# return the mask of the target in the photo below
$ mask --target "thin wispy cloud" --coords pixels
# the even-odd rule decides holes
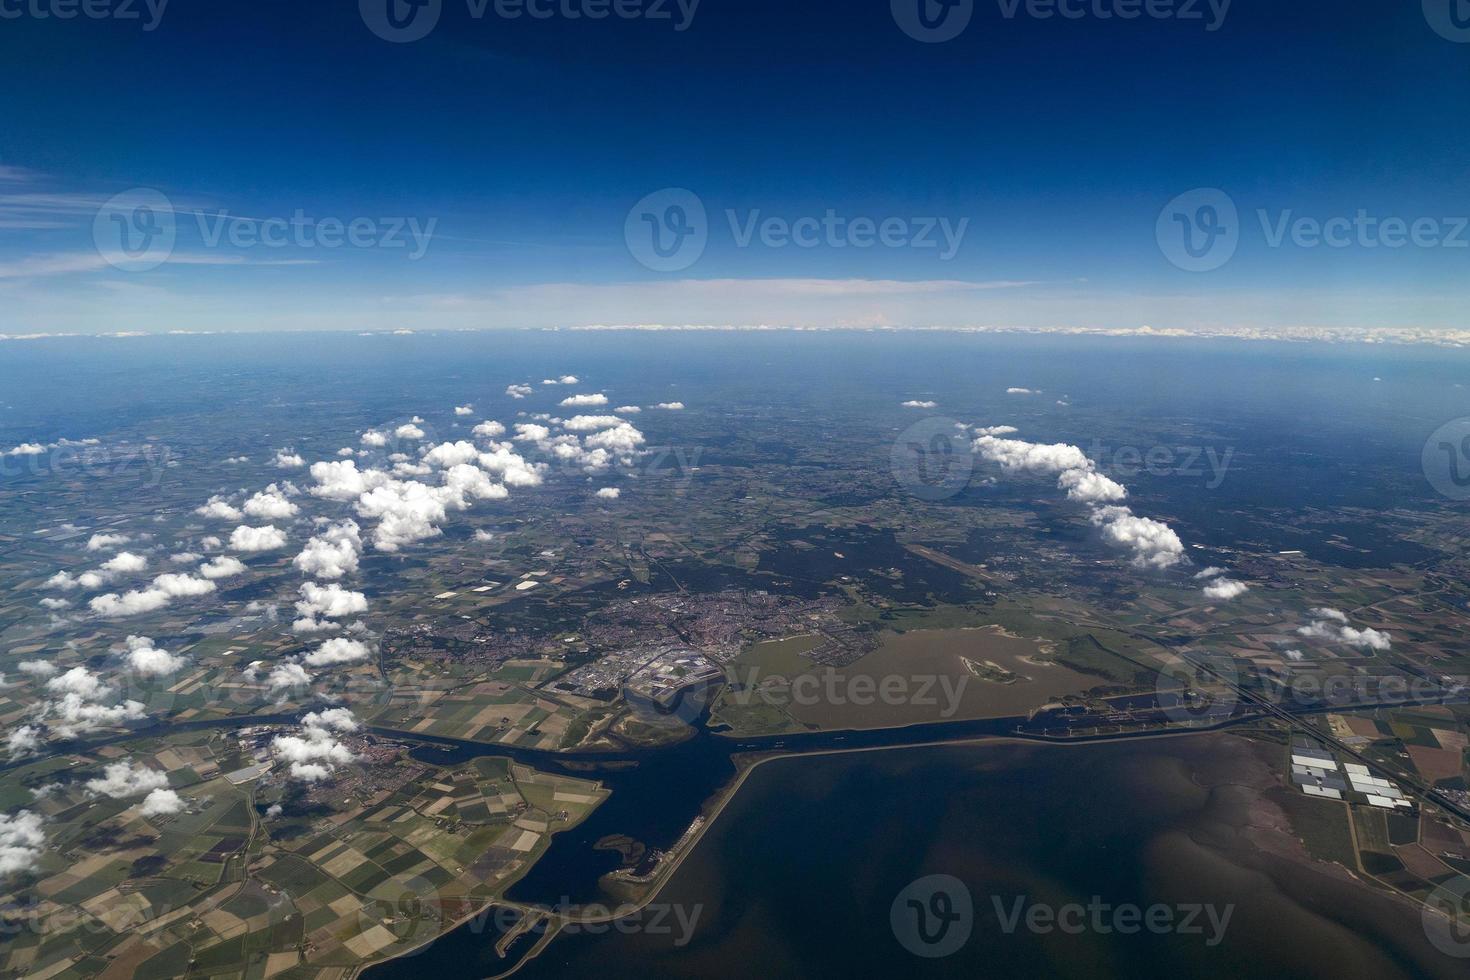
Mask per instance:
[[[108,198],[104,196],[81,194],[35,192],[31,193],[0,193],[0,227],[14,230],[27,229],[51,229],[71,227],[90,222]]]
[[[75,252],[33,256],[9,262],[0,261],[0,279],[28,279],[71,274],[104,271],[114,275],[118,272],[99,252]],[[318,259],[260,259],[234,254],[187,253],[170,255],[165,264],[184,266],[208,266],[229,267],[256,266],[260,267],[303,266],[320,264]]]

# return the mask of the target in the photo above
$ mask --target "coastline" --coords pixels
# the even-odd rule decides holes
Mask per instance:
[[[549,947],[566,924],[594,925],[608,924],[640,913],[654,903],[683,864],[696,850],[754,772],[768,763],[793,759],[952,746],[1041,744],[1073,747],[1097,743],[1093,740],[1054,740],[1003,735],[989,735],[953,740],[939,739],[900,745],[840,747],[807,751],[775,750],[734,755],[738,774],[713,797],[709,806],[696,819],[704,819],[701,827],[688,838],[666,867],[660,867],[646,895],[607,914],[580,916],[551,912],[533,905],[501,900],[492,901],[458,920],[449,928],[409,949],[390,957],[357,967],[349,976],[355,978],[368,968],[414,955],[452,931],[478,918],[492,907],[499,906],[545,916],[549,926],[545,935],[509,970],[488,976],[485,980],[503,980],[515,974]],[[1131,740],[1174,738],[1222,732],[1218,727],[1175,730],[1128,736]]]

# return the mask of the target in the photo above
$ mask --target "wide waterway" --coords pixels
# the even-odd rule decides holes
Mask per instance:
[[[1226,734],[1202,736],[1062,746],[999,742],[783,758],[760,765],[659,894],[654,907],[673,912],[634,918],[648,930],[558,936],[544,952],[524,964],[517,977],[639,976],[643,978],[724,977],[1052,976],[1085,978],[1306,977],[1336,980],[1465,977],[1466,961],[1440,953],[1426,940],[1417,906],[1348,878],[1342,868],[1309,860],[1278,807],[1277,749]],[[951,875],[969,898],[968,938],[947,956],[923,959],[900,942],[891,917],[895,901],[909,884],[930,875]],[[1017,909],[1083,907],[1080,929],[1006,927]],[[493,973],[494,963],[465,958],[456,965],[414,958],[411,969],[454,978]],[[1125,931],[1124,907],[1167,910],[1167,929]]]

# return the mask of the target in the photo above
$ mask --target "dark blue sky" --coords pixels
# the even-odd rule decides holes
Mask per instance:
[[[357,3],[169,1],[153,31],[143,21],[36,18],[58,0],[0,0],[0,46],[13,86],[0,108],[0,296],[11,296],[0,331],[64,330],[537,325],[593,322],[1010,324],[1108,326],[1464,326],[1470,238],[1452,219],[1470,213],[1470,45],[1436,33],[1417,1],[1235,0],[1224,15],[1189,1],[1202,20],[1100,18],[1129,0],[1070,0],[1082,18],[1006,16],[1009,0],[977,0],[969,28],[947,43],[922,44],[901,31],[888,1],[702,0],[685,31],[674,0],[667,20],[507,19],[447,0],[435,30],[417,43],[391,44],[369,31]],[[135,188],[157,189],[176,210],[177,237],[163,264],[141,270],[100,262],[93,220],[102,201]],[[662,188],[688,188],[707,209],[708,247],[684,268],[647,268],[624,235],[630,207]],[[1238,209],[1238,249],[1209,272],[1182,269],[1156,226],[1167,203],[1194,188],[1219,188]],[[197,213],[372,221],[371,248],[213,242]],[[758,237],[743,247],[731,220],[822,218],[830,210],[840,219],[898,220],[903,244],[862,247],[845,230],[805,248]],[[1370,235],[1342,247],[1269,239],[1270,224],[1354,215],[1424,222],[1424,243],[1392,248]],[[964,230],[952,249],[908,246],[929,218]],[[435,223],[423,249],[389,247],[395,218]],[[554,0],[581,10],[598,0]]]

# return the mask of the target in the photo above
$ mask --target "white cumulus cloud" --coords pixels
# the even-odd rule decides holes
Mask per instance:
[[[364,593],[347,590],[335,583],[320,585],[314,582],[305,582],[299,588],[302,599],[294,604],[298,615],[310,621],[319,618],[336,619],[367,612],[368,602]]]
[[[562,427],[569,432],[593,432],[614,427],[623,423],[623,420],[614,415],[602,415],[598,416],[584,415],[577,415],[562,423]]]
[[[382,471],[373,469],[359,470],[355,461],[347,460],[314,463],[309,472],[317,485],[309,490],[314,496],[341,502],[353,501],[365,493],[390,481],[391,477]]]
[[[149,818],[176,814],[182,811],[184,807],[183,799],[173,790],[160,788],[151,791],[140,806],[139,811],[142,816]]]
[[[42,743],[40,730],[32,726],[26,725],[13,730],[6,738],[6,745],[9,756],[13,760],[23,759],[39,751]]]
[[[216,495],[211,497],[206,504],[196,509],[195,513],[206,518],[232,522],[241,520],[243,516],[242,512],[224,497]]]
[[[110,618],[128,617],[158,610],[168,605],[176,598],[195,597],[215,592],[216,587],[213,582],[187,574],[167,573],[156,577],[148,588],[131,591],[121,595],[111,593],[93,598],[88,607],[96,614]]]
[[[273,525],[257,527],[243,525],[234,529],[229,540],[230,548],[243,553],[257,553],[282,548],[288,543],[285,533]]]
[[[42,817],[30,811],[22,810],[12,815],[0,813],[0,877],[6,877],[31,871],[38,865],[45,843]]]
[[[1319,617],[1297,631],[1299,635],[1378,652],[1386,652],[1392,648],[1392,637],[1389,633],[1370,628],[1359,629],[1349,625],[1346,615],[1337,610],[1327,609],[1314,609],[1311,614]]]
[[[199,569],[200,575],[209,580],[216,580],[235,577],[244,574],[247,570],[247,566],[238,559],[228,556],[219,556],[201,565]]]
[[[312,679],[311,675],[299,664],[293,663],[287,663],[274,666],[267,677],[267,684],[270,689],[280,691],[309,685]]]
[[[1224,577],[1217,577],[1203,588],[1203,594],[1209,599],[1216,601],[1229,601],[1238,597],[1249,591],[1249,587],[1244,583]]]
[[[326,641],[314,651],[306,656],[304,661],[307,666],[316,667],[336,666],[361,662],[371,657],[371,649],[363,642],[342,637],[338,637]]]
[[[630,423],[623,422],[618,425],[587,436],[584,441],[585,446],[590,450],[602,449],[612,453],[624,456],[635,451],[645,443],[644,434]]]
[[[130,761],[124,760],[107,766],[102,777],[90,780],[85,784],[87,790],[93,793],[119,799],[143,795],[157,789],[166,788],[168,781],[164,773],[140,765],[135,767]]]
[[[127,650],[125,657],[128,666],[135,672],[143,676],[163,677],[175,674],[188,663],[187,658],[177,656],[157,647],[151,639],[138,636],[128,636],[125,642]]]
[[[148,562],[144,556],[128,552],[121,552],[101,565],[102,570],[111,574],[135,573],[146,569]]]
[[[1079,447],[1066,444],[1039,444],[987,434],[1004,431],[1004,427],[976,430],[982,433],[972,447],[984,459],[997,463],[1008,473],[1029,473],[1058,476],[1058,489],[1066,490],[1069,498],[1090,506],[1092,523],[1101,528],[1104,541],[1113,546],[1130,551],[1135,567],[1157,570],[1167,569],[1184,561],[1184,545],[1175,532],[1163,522],[1138,516],[1130,508],[1116,504],[1127,497],[1127,488],[1096,471],[1094,464]]]
[[[355,760],[355,754],[337,738],[334,732],[351,732],[357,728],[355,719],[343,709],[333,709],[325,712],[309,714],[304,718],[300,734],[276,736],[270,750],[277,761],[287,764],[291,778],[299,781],[313,783],[329,778],[337,767],[349,764]]]
[[[1132,563],[1139,568],[1159,570],[1170,568],[1184,560],[1184,547],[1177,534],[1167,525],[1156,520],[1135,515],[1127,507],[1105,507],[1094,510],[1093,523],[1102,528],[1103,538],[1107,543],[1132,551]]]
[[[319,578],[332,580],[342,578],[357,571],[363,547],[359,524],[349,520],[328,527],[310,539],[301,553],[296,556],[293,563],[302,572]]]
[[[425,452],[422,458],[424,463],[443,468],[476,462],[480,451],[473,443],[466,441],[442,443]]]
[[[258,519],[269,520],[283,520],[295,517],[299,512],[299,507],[288,499],[285,493],[275,484],[272,484],[263,491],[257,493],[246,502],[243,509],[245,514]]]
[[[1110,478],[1092,470],[1079,470],[1065,471],[1059,478],[1059,487],[1067,490],[1067,496],[1074,501],[1093,504],[1115,503],[1125,499],[1128,495],[1126,488]]]

